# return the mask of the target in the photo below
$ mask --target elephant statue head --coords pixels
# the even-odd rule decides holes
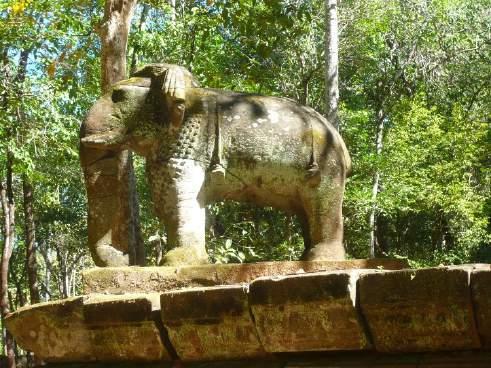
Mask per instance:
[[[342,139],[330,123],[311,108],[299,105],[292,100],[213,89],[201,88],[189,72],[179,66],[152,64],[138,71],[129,79],[118,83],[92,107],[85,120],[81,145],[90,149],[116,152],[129,149],[146,158],[147,173],[156,213],[167,229],[169,250],[163,262],[170,265],[206,263],[208,258],[205,247],[205,205],[211,202],[226,199],[251,202],[263,206],[271,206],[297,215],[302,225],[305,247],[303,260],[344,259],[342,214],[341,209],[346,176],[350,169],[350,157]],[[94,252],[111,246],[108,242],[95,239],[90,245]],[[96,211],[102,205],[92,202]],[[106,174],[101,166],[101,176]]]
[[[137,153],[146,156],[151,146],[156,142],[155,138],[159,129],[168,124],[177,128],[182,124],[185,112],[186,89],[200,86],[190,72],[181,67],[167,64],[151,64],[135,72],[131,78],[118,83],[90,109],[84,124],[84,135],[81,139],[81,144],[86,147],[120,150],[130,148]]]
[[[144,263],[144,253],[130,248],[128,238],[139,235],[129,231],[134,228],[128,224],[129,218],[123,218],[126,214],[121,198],[127,199],[128,195],[122,182],[133,181],[134,177],[121,177],[128,173],[124,169],[131,157],[124,148],[129,147],[134,151],[144,154],[153,143],[147,137],[149,133],[157,128],[156,121],[163,125],[162,117],[177,127],[183,119],[185,94],[186,88],[197,87],[198,83],[186,69],[172,64],[151,64],[136,72],[133,78],[118,83],[91,108],[81,127],[80,159],[84,173],[88,199],[88,224],[89,246],[95,263],[99,266],[118,266]],[[132,129],[134,134],[129,140]],[[132,203],[133,207],[137,207],[137,203]]]

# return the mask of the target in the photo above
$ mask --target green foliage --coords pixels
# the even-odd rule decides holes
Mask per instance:
[[[491,57],[488,28],[481,20],[489,11],[489,2],[438,1],[430,3],[413,0],[407,2],[385,1],[361,1],[341,12],[350,22],[342,42],[341,78],[348,76],[341,91],[344,136],[353,158],[354,173],[348,185],[345,206],[346,236],[351,253],[356,256],[366,256],[369,237],[367,220],[372,207],[371,196],[372,177],[377,170],[381,176],[381,188],[376,201],[378,253],[392,256],[398,254],[408,257],[417,265],[460,263],[481,259],[489,247],[489,170],[486,165],[489,148],[489,61]],[[385,126],[382,155],[376,155],[375,143],[377,113],[382,113]]]
[[[299,224],[294,217],[286,217],[281,213],[271,208],[264,209],[232,202],[216,203],[208,207],[207,216],[208,225],[207,240],[208,251],[212,260],[218,263],[241,262],[251,262],[265,260],[298,260],[303,250],[303,241],[301,237]]]
[[[81,118],[88,107],[96,99],[98,75],[88,76],[92,69],[84,67],[92,64],[98,52],[90,47],[94,38],[91,30],[94,9],[92,5],[62,1],[55,3],[44,1],[10,1],[2,4],[2,12],[0,18],[1,81],[0,88],[0,171],[0,180],[5,181],[5,159],[7,151],[13,156],[14,188],[17,205],[14,249],[10,265],[10,289],[13,306],[28,302],[25,260],[25,220],[23,216],[22,181],[29,181],[34,187],[34,208],[37,243],[37,257],[40,292],[43,300],[56,299],[74,294],[80,287],[79,270],[92,263],[86,247],[86,202],[78,156],[78,132]],[[23,54],[27,56],[26,68],[22,66],[21,59]],[[89,52],[82,51],[89,45]]]
[[[404,247],[391,247],[392,251],[408,254],[412,258],[424,257],[430,261],[441,263],[462,263],[470,260],[481,245],[491,240],[486,233],[487,219],[484,210],[484,205],[487,193],[479,187],[479,173],[475,171],[486,154],[485,140],[487,132],[487,123],[465,119],[461,106],[455,105],[450,116],[444,116],[438,113],[436,108],[429,108],[417,97],[412,100],[404,99],[395,107],[394,126],[388,133],[386,139],[386,148],[382,165],[384,188],[380,195],[381,213],[385,221],[389,220],[408,229],[401,242]],[[398,228],[393,228],[392,233],[398,232]]]

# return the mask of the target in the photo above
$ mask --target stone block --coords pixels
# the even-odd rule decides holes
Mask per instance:
[[[230,285],[248,283],[257,278],[265,276],[273,276],[352,269],[377,269],[396,270],[409,267],[404,260],[380,259],[361,259],[359,260],[333,261],[296,261],[274,262],[262,262],[246,264],[213,264],[197,266],[169,267],[118,267],[96,268],[90,269],[83,272],[83,286],[84,294],[97,293],[105,293],[109,294],[162,292],[173,290],[178,288],[215,286],[220,285]]]
[[[312,351],[345,350],[361,350],[369,348],[370,344],[366,336],[361,319],[356,309],[356,292],[355,288],[358,271],[308,274],[271,278],[262,278],[254,281],[250,286],[249,300],[259,336],[265,350],[269,352],[289,352]]]
[[[144,267],[130,266],[128,267],[98,267],[82,271],[82,285],[84,294],[99,293],[111,294],[160,292],[176,288],[188,286],[180,281],[176,277],[177,268],[173,267]]]
[[[179,357],[185,361],[239,359],[263,356],[264,352],[257,336],[255,326],[249,311],[247,293],[247,288],[239,286],[199,288],[165,293],[161,295],[161,305],[162,321],[168,332],[169,338]]]
[[[474,271],[471,275],[471,286],[478,330],[482,344],[485,349],[491,349],[491,268],[486,270],[482,270]]]
[[[358,288],[360,297],[360,306],[368,326],[376,350],[382,352],[410,352],[448,350],[459,350],[480,348],[480,344],[475,325],[469,283],[469,273],[468,269],[429,268],[431,269],[407,270],[388,272],[378,272],[360,276]]]
[[[93,296],[77,297],[54,302],[42,303],[22,308],[9,315],[6,321],[7,328],[15,336],[16,340],[23,349],[34,352],[38,356],[48,362],[133,361],[150,361],[171,360],[161,340],[160,332],[155,323],[152,308],[152,301],[145,297],[133,296]]]

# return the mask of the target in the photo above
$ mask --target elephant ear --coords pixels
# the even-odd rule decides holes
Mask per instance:
[[[181,125],[184,118],[185,111],[186,89],[199,87],[199,84],[192,74],[185,68],[177,65],[169,64],[150,64],[135,72],[132,76],[151,78],[151,91],[160,120],[165,116],[170,124],[177,127]]]

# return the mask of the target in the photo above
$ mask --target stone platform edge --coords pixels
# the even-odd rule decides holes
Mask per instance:
[[[376,259],[357,259],[341,261],[287,261],[234,264],[212,264],[192,266],[171,267],[167,266],[129,267],[110,267],[89,269],[82,272],[82,282],[83,294],[99,293],[106,294],[137,293],[162,292],[188,287],[229,285],[249,283],[258,277],[309,273],[323,271],[331,271],[351,269],[365,269],[398,270],[410,267],[405,259],[396,259],[374,258]]]
[[[485,265],[394,270],[358,269],[326,271],[279,276],[263,276],[242,284],[186,288],[149,294],[105,295],[93,294],[56,302],[50,302],[22,308],[11,314],[6,320],[7,327],[24,349],[31,351],[49,362],[104,362],[207,361],[268,358],[280,353],[331,352],[341,351],[391,353],[408,353],[454,351],[478,351],[491,350],[491,265]]]

